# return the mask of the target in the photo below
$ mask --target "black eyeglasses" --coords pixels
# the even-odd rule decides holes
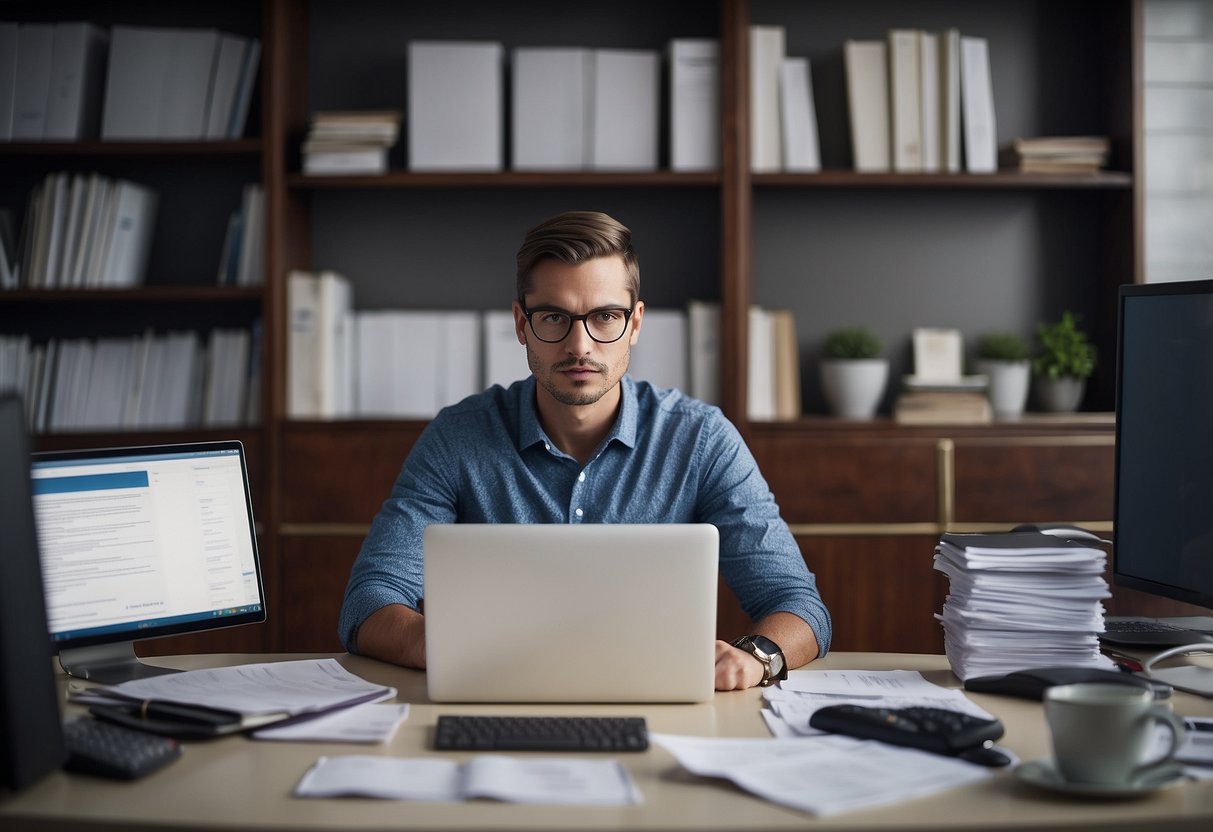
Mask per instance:
[[[523,311],[533,333],[541,341],[548,343],[558,343],[568,336],[574,322],[581,321],[590,337],[595,341],[601,343],[612,343],[619,340],[626,332],[628,323],[633,312],[631,308],[611,307],[596,309],[582,315],[574,315],[558,308],[544,307],[528,309],[523,305]]]

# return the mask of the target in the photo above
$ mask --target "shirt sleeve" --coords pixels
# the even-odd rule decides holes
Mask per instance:
[[[711,430],[705,431],[699,450],[704,467],[699,510],[704,521],[716,525],[720,535],[720,572],[751,620],[758,620],[776,612],[794,613],[808,624],[816,636],[820,656],[827,655],[832,637],[831,618],[818,590],[815,576],[809,569],[752,454],[731,422],[720,416]]]
[[[357,653],[356,635],[359,627],[371,614],[389,604],[402,604],[417,610],[423,591],[423,533],[428,524],[455,522],[457,504],[456,467],[436,422],[430,422],[407,457],[388,497],[374,519],[351,571],[339,620],[338,634],[347,651]]]

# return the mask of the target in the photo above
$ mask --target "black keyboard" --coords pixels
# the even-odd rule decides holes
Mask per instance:
[[[644,717],[573,716],[565,717],[539,716],[441,715],[438,719],[435,737],[435,748],[439,750],[534,751],[597,751],[620,752],[642,751],[648,748],[647,728]]]
[[[1180,632],[1186,629],[1161,621],[1142,619],[1131,619],[1109,620],[1105,621],[1105,631],[1111,633],[1159,633]]]
[[[79,718],[64,723],[63,731],[68,757],[64,765],[65,770],[119,779],[134,780],[160,768],[179,757],[182,752],[180,744],[174,739],[147,733],[91,718]]]
[[[996,757],[973,758],[971,752],[982,751],[986,745],[1003,736],[1003,725],[998,721],[940,708],[921,707],[885,708],[854,705],[834,705],[819,709],[810,717],[810,725],[815,728],[865,739],[873,739],[891,744],[916,748],[944,755],[960,756],[989,765],[999,765]]]

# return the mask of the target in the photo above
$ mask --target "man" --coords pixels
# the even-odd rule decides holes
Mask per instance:
[[[771,682],[828,651],[832,623],[817,588],[753,458],[733,425],[714,407],[626,376],[631,349],[641,333],[645,305],[639,298],[639,269],[628,229],[604,213],[567,212],[530,229],[517,255],[517,298],[513,304],[517,339],[525,348],[532,375],[503,389],[499,385],[443,410],[426,428],[405,462],[391,494],[376,517],[353,568],[338,629],[348,650],[410,667],[425,668],[422,534],[431,523],[713,523],[720,532],[720,572],[754,622],[751,639],[716,643],[716,689],[733,690]]]

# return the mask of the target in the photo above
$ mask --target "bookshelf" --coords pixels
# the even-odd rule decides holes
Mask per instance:
[[[118,293],[21,291],[0,296],[0,332],[102,332],[109,326],[167,326],[178,319],[206,327],[259,317],[263,325],[262,420],[236,433],[250,446],[272,622],[191,646],[175,639],[162,649],[336,650],[335,623],[349,564],[424,421],[292,421],[285,419],[285,278],[290,269],[335,269],[352,278],[356,308],[503,308],[512,298],[513,253],[526,228],[559,210],[590,208],[610,212],[634,228],[644,273],[643,296],[652,307],[676,307],[696,298],[721,302],[722,407],[746,435],[840,623],[838,650],[941,650],[941,631],[931,617],[941,607],[945,583],[929,566],[940,530],[999,528],[1018,522],[1058,520],[1110,526],[1115,286],[1141,279],[1137,90],[1139,0],[1002,0],[998,3],[794,0],[630,1],[573,11],[554,0],[509,4],[471,0],[441,6],[334,0],[266,0],[249,3],[14,3],[5,5],[6,19],[68,19],[220,28],[262,39],[261,75],[246,138],[220,142],[0,144],[0,206],[19,209],[33,183],[51,169],[96,169],[157,180],[169,196],[145,287]],[[567,45],[661,49],[673,37],[716,37],[721,43],[721,168],[708,173],[674,173],[664,161],[651,173],[415,173],[407,170],[403,137],[391,153],[389,174],[370,177],[311,177],[300,174],[300,146],[313,110],[405,108],[405,45],[409,39],[497,40],[512,46]],[[840,46],[847,37],[878,38],[894,26],[959,29],[990,38],[1000,140],[1023,134],[1094,132],[1112,137],[1113,164],[1097,175],[858,174],[850,171]],[[995,327],[1031,335],[1036,321],[1057,316],[1064,307],[1082,312],[1103,358],[1081,414],[965,428],[899,427],[886,417],[857,424],[826,417],[816,378],[815,347],[831,323],[868,323],[887,341],[894,380],[907,370],[910,328],[921,325],[960,325],[968,340]],[[753,23],[785,25],[789,54],[811,58],[821,140],[821,174],[749,172],[748,28]],[[751,423],[745,419],[747,310],[752,302],[796,311],[805,415],[791,422]],[[211,286],[225,221],[248,180],[264,185],[268,226],[265,288],[222,289]],[[44,435],[40,447],[170,441],[183,432]],[[747,623],[722,589],[721,635],[741,633]],[[1127,595],[1119,611],[1143,608],[1143,600]]]

